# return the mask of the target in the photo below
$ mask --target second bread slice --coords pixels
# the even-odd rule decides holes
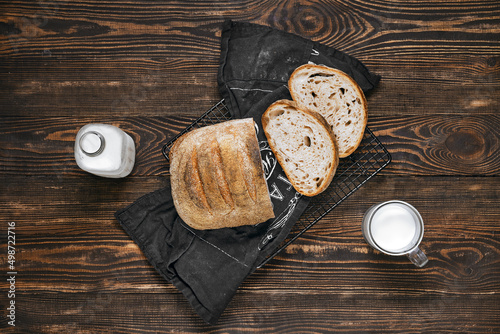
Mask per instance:
[[[307,64],[299,67],[291,74],[289,81],[289,87],[292,98],[300,108],[305,108],[320,113],[330,125],[338,143],[340,159],[346,157],[353,153],[361,143],[367,122],[367,103],[363,92],[357,83],[349,76],[342,71],[324,66]]]
[[[294,101],[287,100],[281,100],[271,104],[262,117],[262,125],[270,146],[289,180],[297,191],[306,196],[314,196],[322,192],[328,187],[332,180],[339,162],[338,148],[333,134],[330,127],[321,115],[311,111],[299,109]]]

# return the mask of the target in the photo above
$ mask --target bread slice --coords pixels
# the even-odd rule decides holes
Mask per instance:
[[[275,217],[272,204],[264,174],[258,141],[255,129],[255,124],[252,118],[229,121],[196,129],[189,132],[178,138],[169,152],[172,196],[176,210],[185,223],[193,228],[201,230],[257,224]]]
[[[314,196],[322,192],[328,187],[332,180],[339,162],[338,150],[335,139],[330,127],[320,114],[311,111],[299,109],[295,102],[288,100],[279,100],[270,105],[261,118],[264,132],[268,140],[269,145],[292,185],[299,193],[308,196]]]
[[[359,145],[363,137],[367,122],[367,103],[363,92],[357,83],[349,76],[342,71],[324,66],[307,64],[299,67],[291,74],[288,84],[291,95],[294,100],[300,108],[307,109],[317,112],[323,116],[330,126],[336,138],[339,149],[339,154],[340,158],[346,157],[353,153]]]

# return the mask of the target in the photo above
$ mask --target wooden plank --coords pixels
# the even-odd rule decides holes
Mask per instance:
[[[499,306],[497,302],[500,240],[498,203],[500,184],[496,178],[444,177],[416,177],[412,178],[379,176],[368,183],[275,259],[246,279],[216,326],[208,326],[196,315],[180,292],[158,275],[111,216],[115,209],[128,204],[143,192],[152,191],[165,184],[163,179],[140,178],[141,184],[124,185],[117,182],[96,182],[18,176],[10,178],[9,186],[0,196],[0,216],[14,219],[17,224],[17,329],[28,332],[46,333],[61,332],[107,332],[124,333],[166,331],[198,332],[203,331],[248,331],[297,332],[320,331],[359,332],[377,330],[389,333],[394,332],[448,331],[485,332],[496,322]],[[399,197],[419,207],[426,224],[426,232],[422,245],[431,260],[425,268],[417,269],[404,258],[392,258],[374,251],[363,242],[359,227],[362,214],[373,202]]]
[[[464,116],[456,115],[444,116],[440,115],[428,116],[371,117],[368,126],[373,128],[376,134],[392,155],[393,161],[384,172],[400,174],[435,175],[499,175],[500,167],[500,132],[498,128],[500,117],[497,113],[490,115],[476,115]]]
[[[56,4],[16,1],[3,6],[3,15],[0,19],[0,34],[4,37],[0,49],[0,72],[5,78],[2,84],[7,93],[0,96],[3,113],[10,115],[51,115],[109,115],[140,114],[154,116],[172,115],[184,111],[195,112],[218,99],[216,76],[219,60],[221,23],[227,18],[264,24],[309,38],[337,48],[361,60],[373,71],[383,76],[380,86],[370,97],[370,107],[373,114],[495,113],[499,108],[500,72],[497,17],[500,12],[499,6],[486,1],[456,4],[452,3],[404,4],[399,7],[391,2],[374,4],[362,1],[344,3],[319,2],[305,6],[289,3],[274,5],[254,1],[240,14],[239,6],[228,1],[208,6],[204,3],[176,4],[172,3],[141,5],[130,2],[104,5],[100,2],[88,1],[77,7],[65,2]],[[438,6],[440,11],[424,9]],[[113,10],[114,15],[109,15],[106,10]]]
[[[3,79],[0,85],[5,93],[0,96],[1,114],[7,116],[49,116],[108,117],[112,116],[121,117],[129,115],[158,116],[181,115],[185,113],[199,113],[220,99],[217,83],[218,57],[208,57],[198,60],[178,56],[174,58],[137,58],[96,60],[92,58],[86,59],[58,59],[54,57],[37,57],[19,60],[3,58],[0,67]],[[500,62],[492,58],[476,57],[474,62],[461,55],[447,57],[443,63],[436,60],[433,64],[409,56],[373,65],[367,64],[372,71],[383,76],[379,87],[368,95],[369,111],[373,116],[410,114],[415,115],[496,113],[499,107],[500,93]]]
[[[500,213],[496,204],[500,196],[500,182],[498,178],[468,177],[424,177],[404,178],[377,176],[346,200],[276,258],[248,278],[242,289],[273,294],[320,294],[334,286],[337,291],[352,294],[369,289],[404,296],[411,284],[411,294],[421,295],[429,291],[439,291],[458,284],[463,293],[495,294],[500,287],[497,278],[500,273],[499,251],[500,247]],[[139,249],[120,227],[113,215],[115,211],[131,203],[140,196],[165,185],[165,179],[139,179],[137,183],[97,182],[73,179],[69,183],[51,178],[19,177],[9,177],[10,184],[0,196],[0,215],[7,220],[16,222],[17,250],[17,269],[22,275],[22,291],[40,291],[79,292],[93,291],[97,284],[101,291],[133,293],[146,287],[151,293],[165,289],[165,283],[147,261]],[[360,228],[362,215],[372,204],[394,198],[408,201],[419,209],[425,221],[425,235],[421,246],[430,259],[429,265],[422,269],[417,269],[404,257],[390,257],[374,251],[363,240]],[[390,281],[392,285],[381,288],[380,283]],[[5,245],[6,236],[2,235],[1,244]]]
[[[427,294],[411,298],[395,297],[374,291],[366,291],[357,295],[340,294],[333,288],[318,295],[270,295],[255,293],[238,293],[215,327],[207,325],[197,316],[179,293],[152,293],[118,294],[95,291],[91,293],[63,293],[41,292],[37,294],[21,294],[19,298],[22,303],[17,315],[16,328],[22,332],[53,333],[64,332],[93,333],[97,332],[130,333],[180,332],[185,333],[214,332],[267,332],[278,333],[341,332],[345,333],[378,332],[390,333],[453,332],[482,333],[490,331],[492,323],[496,323],[498,307],[495,296],[470,296],[466,298],[457,293],[446,291]]]
[[[323,1],[306,5],[291,3],[272,4],[255,0],[244,6],[245,12],[241,12],[241,6],[230,1],[219,2],[215,5],[204,3],[149,3],[119,2],[105,5],[97,1],[85,1],[76,6],[67,2],[55,4],[14,1],[3,5],[2,29],[10,44],[2,49],[3,54],[19,57],[37,56],[49,49],[51,54],[67,57],[93,56],[97,57],[122,56],[150,57],[176,54],[180,50],[191,56],[202,58],[208,54],[216,55],[218,48],[217,38],[220,31],[220,23],[227,18],[265,24],[311,38],[353,53],[358,57],[365,58],[414,53],[421,59],[429,50],[433,54],[497,54],[499,46],[496,42],[498,23],[494,20],[500,11],[498,4],[485,1],[458,4],[431,1],[396,5],[386,0],[373,5],[370,1],[353,1],[349,3],[333,3]]]
[[[57,116],[106,118],[143,115],[168,116],[202,113],[220,99],[217,87],[217,80],[216,76],[218,60],[188,60],[180,58],[174,59],[132,59],[108,60],[83,59],[60,60],[56,58],[34,58],[27,60],[16,60],[8,59],[0,63],[0,71],[4,79],[0,86],[5,93],[0,96],[1,109],[0,114],[4,116]]]
[[[46,175],[62,177],[71,176],[88,177],[86,172],[79,169],[74,159],[74,139],[79,128],[87,123],[100,122],[118,126],[130,134],[136,143],[136,164],[131,176],[159,176],[168,175],[168,165],[161,152],[164,144],[196,119],[196,115],[177,117],[115,117],[97,118],[53,117],[34,118],[20,117],[3,117],[0,126],[0,146],[2,150],[0,174],[11,175],[22,173],[33,176]],[[497,114],[471,116],[449,115],[370,117],[368,125],[387,148],[393,157],[393,162],[382,172],[394,175],[482,175],[486,176],[499,175],[500,169],[500,118]]]

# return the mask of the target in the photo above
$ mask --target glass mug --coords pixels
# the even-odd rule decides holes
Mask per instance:
[[[385,254],[396,256],[406,255],[410,259],[412,263],[419,267],[423,267],[428,261],[427,257],[418,246],[423,238],[424,226],[422,218],[418,211],[411,205],[405,202],[397,200],[393,200],[377,204],[368,209],[363,218],[362,223],[362,231],[366,242],[374,248]]]

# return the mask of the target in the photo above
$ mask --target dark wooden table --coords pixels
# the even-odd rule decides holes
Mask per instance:
[[[334,331],[347,332],[415,333],[419,332],[500,333],[500,114],[500,3],[496,1],[218,1],[124,1],[106,2],[90,1],[0,1],[0,259],[2,279],[0,331],[26,333],[100,333],[223,332],[304,333]],[[220,28],[224,19],[247,21],[279,28],[323,43],[355,56],[383,79],[368,96],[370,128],[392,154],[393,162],[279,255],[245,280],[216,326],[208,326],[195,314],[182,294],[159,275],[114,218],[114,212],[145,194],[169,184],[168,166],[161,153],[162,145],[220,99],[216,81],[220,49]],[[375,251],[364,242],[359,225],[364,213],[372,204],[391,199],[406,200],[419,209],[425,221],[425,235],[421,245],[431,261],[419,270],[404,257],[390,257]],[[74,137],[80,127],[93,121],[117,125],[133,136],[137,148],[136,165],[130,177],[116,180],[96,177],[78,169],[73,156]],[[16,243],[9,256],[8,240],[14,231]],[[15,311],[6,310],[15,301]],[[15,328],[9,323],[15,314]]]

